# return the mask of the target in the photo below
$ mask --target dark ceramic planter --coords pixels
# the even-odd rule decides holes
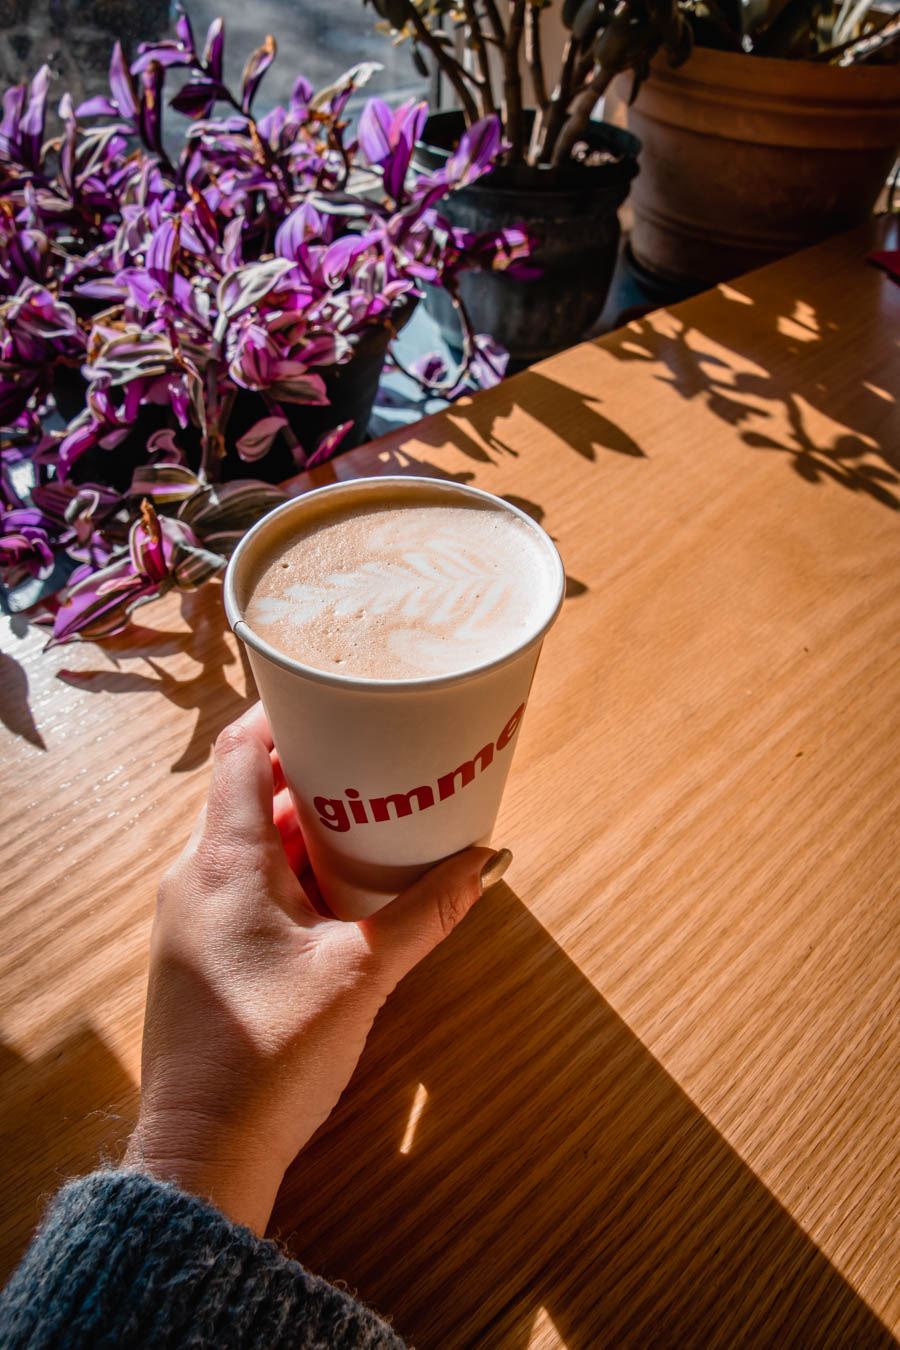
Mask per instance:
[[[352,358],[344,364],[321,370],[329,401],[328,405],[282,404],[292,431],[305,453],[311,454],[322,437],[345,421],[352,421],[354,425],[340,443],[339,452],[355,448],[367,439],[369,422],[393,331],[387,324],[373,330],[360,341]],[[269,452],[260,460],[248,463],[240,459],[235,448],[237,440],[259,420],[268,414],[262,395],[242,391],[236,400],[229,420],[225,459],[221,462],[223,481],[251,477],[278,484],[299,471],[298,467],[283,436],[278,438]],[[402,323],[410,316],[405,312]]]
[[[542,270],[538,278],[517,279],[502,272],[472,271],[461,277],[460,293],[476,332],[488,332],[509,350],[511,371],[579,342],[602,310],[615,266],[620,234],[618,211],[638,170],[639,139],[607,123],[592,123],[585,139],[593,150],[609,153],[608,161],[591,167],[572,162],[557,169],[504,165],[474,183],[451,193],[440,208],[453,226],[479,232],[524,224],[538,242],[531,261]],[[442,167],[465,128],[461,112],[434,113],[426,122],[421,143],[416,148],[416,165],[424,171]],[[447,294],[431,287],[425,304],[449,346],[459,351],[462,341],[459,320]]]
[[[411,302],[394,319],[394,326],[379,325],[362,338],[349,362],[321,370],[329,401],[328,405],[283,404],[292,432],[305,452],[312,453],[323,436],[347,420],[355,423],[340,444],[340,452],[356,447],[367,438],[367,431],[391,337],[408,321],[415,305]],[[101,481],[124,492],[129,486],[134,468],[145,461],[148,436],[167,427],[175,430],[192,468],[199,467],[201,453],[200,436],[195,427],[177,428],[169,409],[147,404],[140,409],[134,430],[121,444],[110,451],[94,447],[77,460],[71,476],[75,482]],[[278,484],[299,471],[285,436],[279,436],[265,456],[250,463],[239,458],[236,441],[269,412],[261,394],[239,389],[229,418],[226,436],[226,454],[220,465],[221,481],[252,478]],[[54,395],[59,412],[69,421],[83,409],[86,384],[79,371],[61,367],[55,374]]]

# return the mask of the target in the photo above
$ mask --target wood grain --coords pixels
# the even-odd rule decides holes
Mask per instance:
[[[569,600],[545,647],[495,839],[516,854],[507,878],[388,1003],[339,1111],[287,1175],[274,1225],[310,1267],[359,1289],[421,1350],[594,1350],[598,1347],[889,1347],[900,1332],[898,775],[900,652],[900,287],[863,261],[868,248],[897,245],[894,227],[882,223],[830,242],[550,360],[451,411],[322,466],[313,481],[382,471],[449,474],[525,504],[557,540],[569,575]],[[147,934],[157,876],[181,844],[203,797],[213,736],[253,695],[213,586],[181,607],[171,599],[140,610],[137,635],[44,653],[38,635],[7,633],[1,670],[4,876],[0,1011],[4,1182],[0,1253],[8,1271],[57,1181],[119,1145],[135,1109]]]

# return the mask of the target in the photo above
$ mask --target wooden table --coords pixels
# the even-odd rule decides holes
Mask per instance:
[[[286,1177],[273,1227],[314,1270],[350,1283],[422,1350],[596,1350],[600,1347],[884,1347],[900,1329],[900,831],[898,817],[900,754],[900,286],[863,261],[868,248],[897,236],[883,223],[826,244],[547,361],[475,400],[323,467],[314,480],[391,471],[446,474],[509,497],[540,518],[558,542],[569,573],[569,600],[545,648],[495,840],[516,853],[506,880],[389,1001],[340,1109]],[[135,1113],[147,942],[156,878],[177,850],[204,795],[212,739],[253,697],[247,669],[225,628],[218,588],[143,609],[130,636],[41,653],[41,637],[5,621],[3,668],[2,1212],[3,1268],[19,1256],[46,1197],[65,1176],[118,1152]]]

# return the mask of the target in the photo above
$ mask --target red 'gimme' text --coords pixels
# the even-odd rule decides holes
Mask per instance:
[[[525,708],[523,702],[507,721],[496,740],[485,745],[469,759],[437,778],[435,787],[422,785],[405,792],[363,800],[357,788],[345,788],[343,798],[314,797],[313,803],[322,824],[336,832],[345,832],[355,825],[364,825],[389,821],[392,810],[396,819],[411,815],[414,809],[421,812],[454,795],[458,786],[461,790],[474,781],[477,768],[482,774],[491,766],[495,755],[508,747],[518,727]]]

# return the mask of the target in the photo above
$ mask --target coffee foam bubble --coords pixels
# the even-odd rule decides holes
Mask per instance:
[[[431,678],[487,664],[526,642],[544,623],[554,588],[548,556],[536,532],[517,516],[498,507],[423,503],[412,505],[384,505],[357,512],[341,511],[307,525],[286,540],[257,575],[245,614],[248,624],[273,647],[308,666],[350,676],[379,679]]]

